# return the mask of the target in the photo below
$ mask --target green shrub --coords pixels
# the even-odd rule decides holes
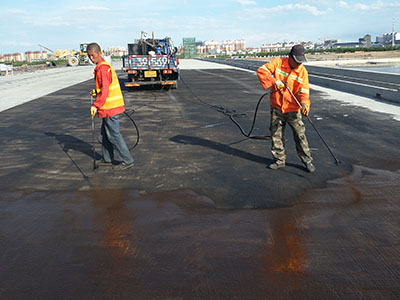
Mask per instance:
[[[23,66],[24,65],[28,66],[43,65],[47,63],[45,62],[53,62],[57,65],[60,66],[69,64],[67,59],[61,59],[59,60],[46,60],[30,62],[25,61],[17,62],[11,62],[11,64],[15,67]]]

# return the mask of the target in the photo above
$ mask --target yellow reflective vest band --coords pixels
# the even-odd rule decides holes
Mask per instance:
[[[109,89],[111,90],[119,88],[119,85],[110,85],[110,88]]]
[[[108,71],[112,73],[112,81],[109,87],[109,93],[107,98],[104,104],[100,109],[103,110],[111,109],[119,107],[124,106],[124,102],[118,79],[116,73],[109,63],[108,63],[104,61],[99,64],[104,65],[102,64],[106,65],[110,67]],[[99,84],[96,77],[96,90],[100,92],[99,85]]]
[[[303,81],[303,79],[295,75],[292,75],[291,78],[296,81],[300,83],[304,82]]]
[[[276,73],[277,73],[286,77],[290,76],[289,75],[289,74],[285,72],[278,68],[276,69]]]
[[[260,68],[266,71],[270,74],[271,74],[271,73],[265,65],[261,66]]]
[[[298,92],[298,93],[302,93],[309,94],[309,89],[301,88],[300,88]]]

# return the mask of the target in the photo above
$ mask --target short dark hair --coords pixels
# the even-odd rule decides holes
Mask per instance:
[[[90,43],[87,47],[87,51],[94,51],[98,53],[102,52],[101,51],[101,49],[99,45],[98,44],[93,42],[94,43]]]

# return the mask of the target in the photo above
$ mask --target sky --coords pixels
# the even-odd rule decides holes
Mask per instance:
[[[339,39],[343,42],[357,41],[366,34],[370,34],[374,42],[377,36],[392,32],[393,17],[396,31],[400,31],[400,1],[369,0],[365,1],[332,1],[318,0],[288,1],[234,0],[198,0],[194,1],[184,0],[143,0],[139,1],[127,0],[100,1],[96,0],[71,0],[67,1],[33,0],[0,0],[0,54],[40,50],[38,44],[42,44],[53,50],[62,49],[79,49],[79,43],[98,42],[105,50],[110,46],[125,46],[140,37],[141,31],[154,32],[156,38],[171,37],[176,46],[182,43],[183,37],[195,37],[197,41],[245,39],[247,46],[259,47],[264,43],[291,41],[307,41],[318,42],[324,39]]]

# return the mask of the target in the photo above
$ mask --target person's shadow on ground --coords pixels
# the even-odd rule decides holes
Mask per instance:
[[[183,144],[196,145],[202,146],[208,148],[222,152],[226,154],[235,156],[251,161],[265,165],[267,168],[269,164],[274,163],[274,160],[260,156],[252,154],[248,152],[238,149],[231,147],[228,145],[217,142],[210,140],[198,137],[182,135],[177,135],[170,138],[170,141],[177,143]],[[306,171],[305,167],[295,164],[290,163],[286,163],[286,165],[299,169],[303,171]],[[295,174],[298,176],[303,177],[305,176]]]
[[[101,159],[102,156],[98,153],[94,151],[93,150],[94,145],[93,145],[82,140],[66,134],[59,134],[51,132],[45,132],[45,135],[55,138],[63,151],[64,151],[67,155],[69,150],[79,151],[80,152],[88,156],[97,160]]]
[[[198,137],[181,135],[177,135],[169,139],[176,143],[195,145],[203,146],[204,147],[209,148],[231,155],[235,156],[252,161],[257,163],[264,164],[268,164],[273,162],[273,160],[260,156],[249,153],[229,146],[218,142],[213,141]]]

